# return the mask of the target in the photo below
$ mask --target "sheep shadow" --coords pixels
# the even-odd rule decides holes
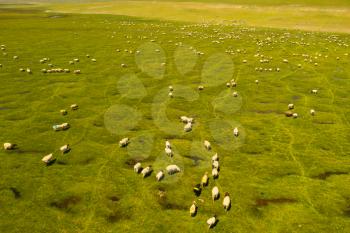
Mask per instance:
[[[56,158],[52,160],[47,163],[46,166],[51,166],[58,160]]]
[[[219,200],[221,195],[220,192],[215,199],[214,197],[214,201]]]
[[[217,217],[216,220],[214,224],[209,227],[209,229],[213,228],[218,224],[219,220]]]
[[[142,178],[146,178],[150,176],[151,176],[151,175],[153,172],[153,170],[152,170]]]

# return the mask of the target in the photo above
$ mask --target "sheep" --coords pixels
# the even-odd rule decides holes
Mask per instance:
[[[24,68],[20,68],[19,71],[21,72],[25,72],[25,69]]]
[[[238,96],[238,93],[237,92],[233,92],[233,96],[236,97]]]
[[[85,56],[88,58],[90,58],[90,55],[88,54]]]
[[[173,155],[172,150],[170,148],[166,147],[165,150],[166,155],[170,156],[171,158]]]
[[[285,63],[288,63],[288,60],[287,59],[283,59],[284,64]]]
[[[92,62],[96,62],[96,59],[92,58],[94,59],[91,59]]]
[[[42,160],[44,163],[48,165],[53,159],[53,154],[51,154],[53,153],[49,154],[43,157]]]
[[[298,116],[298,114],[297,113],[293,113],[292,117],[293,115],[293,118],[297,118]]]
[[[315,115],[315,111],[316,110],[312,109],[311,108],[310,113],[313,117]]]
[[[122,68],[126,68],[128,66],[126,64],[122,63],[121,66]]]
[[[219,161],[213,161],[212,164],[212,168],[215,168],[219,170],[220,168]]]
[[[291,111],[286,111],[285,114],[286,117],[290,117],[293,116],[293,112]]]
[[[199,87],[198,85],[198,90],[200,91],[204,89],[204,86],[200,85]]]
[[[134,165],[134,169],[135,173],[140,173],[141,169],[142,171],[142,166],[140,162],[139,162]]]
[[[0,64],[0,68],[4,65]]]
[[[74,74],[81,74],[81,71],[79,70],[74,70]]]
[[[184,127],[184,131],[187,132],[191,131],[192,129],[192,123],[188,122],[190,123],[187,123]]]
[[[214,161],[218,161],[219,159],[219,158],[217,153],[215,153],[212,157],[212,163]]]
[[[187,117],[185,116],[181,116],[180,118],[183,123],[193,123],[194,119],[192,118]]]
[[[231,82],[231,86],[234,87],[238,86],[237,85],[237,83],[235,82]]]
[[[164,177],[164,173],[162,169],[161,171],[158,172],[156,176],[157,181],[161,181]]]
[[[318,90],[316,89],[314,89],[312,90],[311,91],[312,94],[317,94],[318,92]]]
[[[151,165],[147,166],[146,168],[142,169],[141,173],[143,177],[144,178],[145,178],[151,174],[153,170]]]
[[[179,172],[182,170],[176,165],[170,165],[166,167],[166,169],[169,175],[171,175]]]
[[[61,109],[63,110],[60,110],[60,113],[63,115],[67,115],[67,111],[65,109]]]
[[[214,186],[212,190],[212,197],[213,201],[217,200],[218,199],[220,194],[219,191],[218,187],[216,186]]]
[[[171,145],[169,141],[167,139],[165,143],[165,148],[167,148],[171,149]]]
[[[255,80],[255,83],[258,84],[259,84],[259,80]]]
[[[231,206],[231,202],[229,193],[227,192],[226,191],[225,196],[223,201],[223,205],[226,212],[227,211],[229,210]]]
[[[205,172],[205,173],[202,178],[201,180],[201,184],[203,187],[208,185],[209,180],[208,173],[209,172]]]
[[[173,86],[169,86],[169,91],[173,91]]]
[[[227,82],[229,83],[226,83],[226,87],[230,88],[231,87],[231,83]]]
[[[217,179],[219,175],[218,169],[217,168],[213,168],[212,171],[212,175],[214,179]]]
[[[205,140],[204,142],[204,146],[208,151],[211,150],[211,145],[209,141]]]
[[[65,74],[66,73],[70,73],[70,70],[68,69],[64,69]]]
[[[71,127],[70,126],[68,123],[63,123],[59,125],[54,125],[53,127],[54,131],[58,131],[65,130]]]
[[[7,143],[3,143],[5,144],[3,145],[5,150],[11,150],[15,148],[15,144],[10,143],[6,142]]]
[[[18,56],[13,56],[13,59],[16,60],[18,59]]]
[[[43,73],[47,73],[47,70],[46,69],[42,69],[41,72]]]
[[[239,132],[237,127],[235,127],[233,131],[234,136],[238,137],[239,136]]]
[[[79,62],[79,60],[80,59],[76,58],[72,60],[74,60],[74,62]]]
[[[73,104],[70,106],[71,110],[77,110],[79,108],[77,104]]]
[[[207,221],[208,227],[209,229],[215,226],[216,222],[217,222],[216,215],[214,215],[214,216],[208,219]]]
[[[120,140],[119,145],[121,147],[126,147],[129,143],[129,138],[122,138],[124,139]]]
[[[171,92],[169,92],[168,96],[171,98],[173,98],[173,93]]]
[[[69,64],[72,65],[74,64],[74,61],[69,61]]]
[[[70,151],[69,144],[67,144],[65,145],[61,147],[60,146],[60,150],[63,154],[69,152]]]
[[[190,208],[190,216],[193,217],[195,216],[197,212],[197,208],[198,208],[195,201],[194,200]]]
[[[288,109],[290,110],[294,109],[294,104],[288,104]]]

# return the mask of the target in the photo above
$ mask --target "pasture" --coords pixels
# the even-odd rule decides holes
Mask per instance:
[[[0,149],[0,232],[278,232],[350,232],[350,154],[349,53],[350,35],[345,33],[308,31],[287,29],[283,26],[260,27],[232,22],[209,24],[190,19],[156,17],[151,19],[144,15],[122,16],[94,8],[98,14],[77,14],[92,13],[81,6],[76,8],[46,3],[38,6],[0,5],[0,43],[4,49],[0,51],[0,141],[18,144],[14,150]],[[204,173],[211,172],[211,157],[218,152],[221,167],[219,178],[214,180],[210,177],[208,187],[204,187],[199,198],[193,194],[193,186],[199,183]],[[157,182],[154,175],[169,164],[177,164],[181,169],[180,173],[165,176],[164,180]],[[132,167],[138,162],[153,166],[154,172],[144,180]],[[336,24],[335,31],[348,31],[347,15],[340,19],[329,19],[330,29]],[[195,118],[192,131],[185,133],[178,117],[186,115]],[[226,212],[221,205],[225,191],[231,194],[232,208]],[[174,156],[169,158],[164,152],[164,143],[167,138],[172,144]],[[42,163],[42,157],[52,152],[56,160],[49,167]],[[215,203],[211,198],[211,190],[215,185],[220,189],[221,197]],[[209,230],[206,222],[215,213],[219,221],[215,227]],[[54,131],[51,126],[68,122],[71,127],[64,131]],[[285,113],[292,102],[295,106],[292,112],[299,113],[297,118],[286,117]],[[198,214],[190,218],[189,209],[195,199],[198,205]],[[125,137],[131,139],[128,147],[119,147],[118,142]],[[72,150],[62,155],[58,148],[68,143]],[[41,71],[60,68],[71,72],[45,73]],[[203,146],[204,139],[211,142],[212,150],[208,151]],[[232,78],[237,83],[236,87],[225,87]],[[168,97],[169,86],[173,86],[173,98]],[[240,136],[235,137],[232,130],[237,126]],[[74,111],[69,108],[76,103],[80,108]],[[67,115],[61,115],[60,109],[67,109]],[[310,115],[310,109],[315,109],[315,115]],[[39,62],[44,58],[49,58],[48,62]],[[236,90],[238,97],[231,95]],[[310,93],[316,88],[317,94]]]

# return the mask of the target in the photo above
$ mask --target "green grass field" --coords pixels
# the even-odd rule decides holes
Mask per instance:
[[[46,5],[34,6],[1,5],[0,10],[0,45],[6,45],[6,49],[0,53],[0,142],[15,142],[19,147],[11,151],[0,150],[0,232],[211,232],[263,232],[304,233],[337,232],[346,233],[350,231],[350,112],[349,95],[350,89],[349,34],[330,32],[313,32],[265,27],[222,24],[198,24],[196,20],[182,22],[102,14],[79,14],[77,9],[69,9],[75,14],[46,12]],[[220,157],[220,177],[215,181],[210,177],[209,187],[204,188],[199,198],[194,195],[192,187],[199,182],[206,171],[211,172],[211,157],[216,151]],[[179,165],[182,171],[159,182],[155,181],[155,173],[173,163]],[[144,179],[133,172],[133,166],[138,160],[144,165],[152,164],[155,171],[150,177]],[[194,116],[193,132],[183,133],[183,125],[178,118],[183,115]],[[41,73],[42,68],[49,69],[48,63],[56,67],[70,69],[70,73]],[[231,193],[232,209],[226,213],[222,206],[224,192]],[[172,159],[164,154],[164,139],[171,140],[175,154]],[[284,116],[288,103],[294,103],[298,118],[289,118]],[[45,166],[40,158],[52,152],[57,160],[50,166]],[[53,132],[52,125],[67,122],[72,126],[67,131]],[[216,213],[219,221],[215,228],[208,230],[206,220]],[[211,188],[217,185],[222,195],[218,201],[211,201]],[[199,207],[197,217],[190,217],[189,208],[195,199]],[[118,141],[127,136],[132,142],[125,148],[119,148]],[[72,150],[63,156],[58,149],[68,143]],[[208,152],[202,147],[205,139],[212,143],[213,150]],[[62,12],[68,6],[62,4],[48,7]],[[237,88],[226,88],[226,82],[236,79]],[[168,85],[174,85],[174,98],[168,98]],[[236,139],[231,131],[238,126],[241,134]],[[79,105],[78,111],[69,111],[69,106],[75,103]],[[20,68],[30,68],[33,73],[19,72]],[[67,116],[60,115],[60,109],[68,109]],[[51,60],[44,64],[39,62],[44,56]],[[75,69],[81,69],[81,75],[72,74]],[[309,114],[311,108],[317,110],[314,117]],[[205,85],[203,92],[197,90],[198,85]],[[309,92],[313,89],[319,90],[317,96]],[[74,64],[68,64],[75,58],[80,60]],[[270,63],[261,63],[260,59],[268,59]],[[238,97],[231,96],[233,91],[238,91]],[[315,26],[322,24],[316,17]],[[337,26],[347,28],[348,23]]]

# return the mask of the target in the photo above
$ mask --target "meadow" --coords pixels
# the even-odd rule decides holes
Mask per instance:
[[[209,24],[190,19],[161,17],[154,19],[141,14],[138,8],[132,16],[114,15],[104,11],[92,13],[77,4],[77,8],[45,3],[44,5],[0,5],[0,45],[5,45],[0,54],[0,141],[16,143],[16,150],[0,150],[0,232],[262,232],[350,232],[350,153],[349,54],[350,35],[343,32],[348,30],[346,15],[338,22],[336,18],[327,18],[336,32],[320,32],[289,29],[278,26],[256,27],[235,22]],[[219,179],[209,181],[209,187],[204,188],[200,197],[196,197],[192,190],[206,171],[211,172],[211,155],[219,153],[221,167]],[[169,164],[178,164],[182,171],[159,182],[155,180],[154,174]],[[134,164],[139,161],[144,165],[152,164],[155,171],[150,177],[144,179],[133,171]],[[182,114],[194,117],[195,123],[191,132],[185,132],[179,118]],[[227,213],[222,207],[223,192],[231,193],[232,207]],[[167,138],[171,141],[175,153],[173,158],[166,157],[163,144]],[[71,73],[43,73],[41,69],[50,69],[49,62],[53,67],[70,69]],[[57,160],[50,167],[42,163],[41,157],[52,152]],[[298,118],[289,118],[284,115],[289,103],[294,103]],[[214,214],[218,216],[219,223],[209,231],[205,221]],[[222,197],[214,203],[211,199],[211,187],[219,186]],[[68,122],[72,128],[59,132],[52,131],[52,125]],[[199,207],[197,216],[190,217],[189,208],[195,199]],[[130,144],[125,148],[119,148],[118,141],[125,137],[130,137]],[[72,147],[69,153],[61,154],[58,148],[67,143]],[[238,87],[227,88],[225,83],[235,78]],[[209,140],[213,147],[211,151],[205,151],[203,140]],[[174,86],[174,98],[168,98],[168,85]],[[239,137],[234,137],[232,131],[235,126],[241,131]],[[70,105],[76,103],[80,107],[75,111],[68,110]],[[31,68],[31,73],[19,72],[20,68]],[[68,109],[67,116],[60,115],[60,109]],[[43,57],[51,58],[48,63],[39,63]],[[315,25],[322,28],[322,23],[316,17]],[[238,97],[231,96],[233,91],[238,91]],[[198,85],[204,85],[204,90],[198,91]],[[316,115],[310,115],[310,109],[315,109]],[[171,11],[158,12],[166,16]],[[318,89],[317,96],[309,92]],[[73,74],[78,68],[82,74]],[[80,61],[70,64],[76,57]],[[339,1],[339,7],[347,1]]]

